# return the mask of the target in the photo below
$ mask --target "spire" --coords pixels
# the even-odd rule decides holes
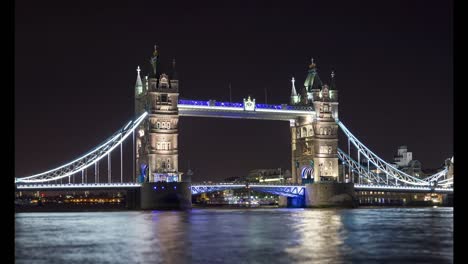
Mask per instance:
[[[177,79],[176,64],[176,60],[177,59],[173,58],[172,65],[172,69],[173,71],[171,80],[172,79],[177,80],[178,78]]]
[[[140,75],[140,70],[141,72],[139,65],[137,68],[137,78],[135,86],[136,95],[138,95],[142,93],[143,92],[143,88],[142,81]]]
[[[336,90],[335,77],[335,73],[333,69],[331,72],[331,77],[330,90]]]
[[[295,80],[293,76],[291,80],[292,84],[291,96],[297,96],[297,93],[295,87]]]
[[[313,58],[311,58],[311,63],[309,66],[308,74],[306,79],[304,83],[304,85],[306,88],[307,92],[310,92],[311,89],[320,89],[320,88],[322,85],[322,83],[317,73],[316,69],[316,65]]]
[[[151,58],[150,61],[151,64],[153,69],[153,74],[157,79],[157,64],[158,52],[157,48],[158,49],[157,45],[154,45],[154,50]]]
[[[310,69],[315,68],[316,64],[315,65],[314,60],[315,59],[311,58],[311,64],[309,66]]]

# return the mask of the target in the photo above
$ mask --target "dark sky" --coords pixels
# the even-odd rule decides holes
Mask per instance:
[[[218,3],[159,1],[129,1],[125,4],[99,1],[66,1],[37,1],[15,0],[15,177],[26,176],[56,167],[82,154],[105,139],[133,117],[133,98],[137,64],[147,73],[154,43],[158,44],[162,66],[168,68],[172,59],[176,57],[181,98],[229,100],[228,83],[232,84],[233,101],[239,101],[251,94],[260,103],[265,102],[264,89],[268,89],[268,103],[288,103],[291,89],[290,80],[293,75],[296,79],[296,87],[302,87],[311,56],[315,59],[321,79],[328,83],[331,68],[335,69],[337,87],[340,94],[340,119],[365,144],[384,159],[391,161],[399,145],[407,145],[415,158],[421,161],[424,169],[438,167],[453,154],[453,5],[451,1],[302,1],[289,1],[276,5],[268,1],[247,1],[242,5],[222,5]],[[196,173],[194,180],[210,179],[215,180],[233,176],[244,176],[250,169],[290,167],[290,135],[288,123],[276,121],[219,119],[181,117],[179,132],[179,170],[186,171],[188,159]]]

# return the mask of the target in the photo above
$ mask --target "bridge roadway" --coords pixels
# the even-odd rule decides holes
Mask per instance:
[[[215,183],[211,184],[199,183],[193,183],[190,188],[191,188],[192,195],[208,192],[219,191],[231,189],[238,189],[247,187],[257,191],[270,193],[289,197],[304,196],[305,185],[271,184],[265,184],[251,183],[247,184],[239,183]],[[99,183],[65,184],[26,184],[16,183],[16,190],[29,190],[33,191],[48,190],[79,190],[102,189],[131,189],[140,188],[141,184],[139,183]],[[453,188],[434,188],[423,186],[400,186],[378,185],[374,185],[354,184],[355,191],[376,191],[397,192],[422,193],[433,192],[447,194],[453,193]]]

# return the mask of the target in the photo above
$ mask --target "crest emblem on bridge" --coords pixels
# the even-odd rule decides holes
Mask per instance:
[[[255,103],[255,99],[252,100],[250,96],[249,96],[247,100],[244,97],[244,110],[247,111],[255,111],[255,107],[256,107]]]

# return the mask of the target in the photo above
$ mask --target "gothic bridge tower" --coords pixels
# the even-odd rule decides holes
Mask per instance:
[[[180,181],[180,174],[178,170],[178,98],[179,94],[178,89],[178,82],[175,70],[175,59],[173,62],[173,68],[171,76],[160,70],[159,65],[157,45],[155,48],[153,54],[150,60],[151,64],[151,73],[146,77],[143,85],[138,71],[136,90],[135,103],[135,110],[137,114],[147,111],[148,115],[147,122],[140,127],[136,142],[137,172],[140,176],[140,180],[147,182],[176,182]]]
[[[335,86],[334,73],[331,74],[331,83],[330,87],[322,82],[317,72],[316,65],[312,59],[304,85],[300,95],[296,91],[293,77],[292,81],[291,104],[307,110],[314,110],[316,114],[306,117],[300,117],[290,123],[291,128],[292,152],[292,175],[293,183],[308,183],[324,181],[334,181],[338,175],[338,159],[337,155],[338,135],[338,126],[334,120],[338,120],[338,92]]]

